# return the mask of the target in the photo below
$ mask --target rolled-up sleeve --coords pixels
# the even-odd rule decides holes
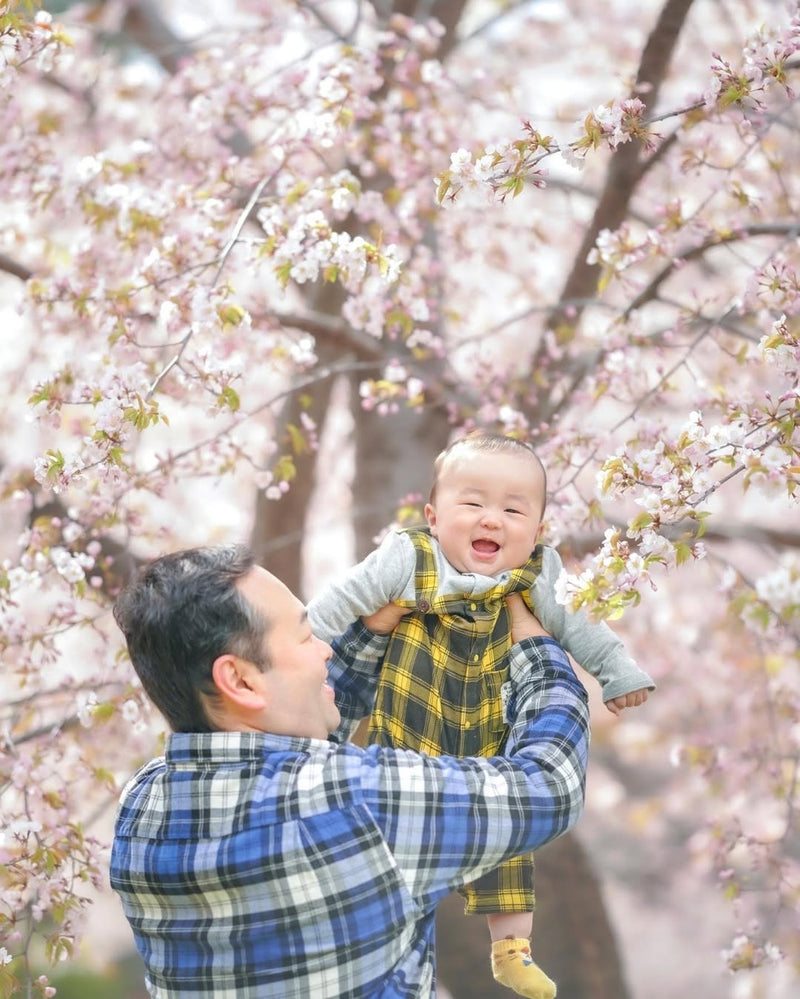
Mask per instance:
[[[383,657],[389,641],[389,635],[373,633],[357,620],[346,632],[332,643],[333,654],[328,666],[328,678],[334,690],[336,703],[341,715],[341,723],[330,738],[337,743],[347,741],[359,721],[371,712],[374,700]]]

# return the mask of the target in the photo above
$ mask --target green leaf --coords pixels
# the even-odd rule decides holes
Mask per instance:
[[[629,527],[631,531],[639,533],[644,528],[652,524],[653,522],[653,518],[651,514],[647,512],[642,512],[635,517],[630,523]]]
[[[229,385],[224,387],[217,397],[217,403],[219,408],[227,407],[233,412],[237,412],[240,407],[240,398],[237,392]]]
[[[286,288],[291,276],[292,265],[291,261],[286,261],[275,268],[275,274],[282,288]]]
[[[305,436],[302,430],[293,423],[287,424],[287,431],[289,435],[294,453],[297,455],[308,453],[309,447]]]
[[[451,188],[452,184],[449,171],[445,171],[440,177],[436,193],[436,198],[440,205]]]

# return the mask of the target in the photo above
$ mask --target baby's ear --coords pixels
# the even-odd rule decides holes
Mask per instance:
[[[436,538],[436,513],[435,508],[431,503],[427,503],[424,509],[424,513],[432,534]]]

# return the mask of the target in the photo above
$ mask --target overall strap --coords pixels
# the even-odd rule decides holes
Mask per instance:
[[[426,614],[432,609],[437,595],[438,587],[438,570],[432,544],[430,528],[411,528],[406,531],[414,546],[416,556],[415,577],[415,591],[416,607],[419,612]]]
[[[530,592],[536,580],[541,573],[544,549],[542,545],[537,545],[525,564],[512,572],[505,590],[505,594],[522,591],[524,599],[529,609],[533,610]]]

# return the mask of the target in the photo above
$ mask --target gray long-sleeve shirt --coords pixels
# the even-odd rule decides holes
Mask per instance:
[[[326,586],[308,605],[309,620],[316,635],[328,642],[344,633],[353,621],[376,611],[391,601],[415,599],[416,553],[411,539],[406,533],[390,532],[373,552],[342,576]],[[557,550],[544,546],[542,570],[531,590],[532,603],[544,628],[553,635],[579,665],[596,678],[601,685],[604,702],[642,688],[654,689],[654,682],[627,653],[621,641],[604,622],[592,622],[584,612],[571,613],[555,600],[555,583],[563,567]],[[506,579],[508,572],[492,577],[474,573],[461,573],[447,561],[436,539],[431,538],[438,571],[438,595],[480,595]]]

